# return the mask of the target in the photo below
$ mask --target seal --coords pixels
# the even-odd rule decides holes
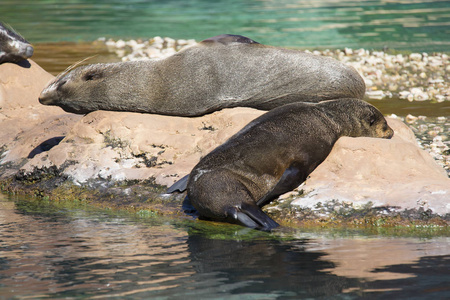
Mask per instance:
[[[269,110],[288,103],[305,101],[314,102],[338,98],[363,98],[365,91],[365,83],[355,69],[329,57],[323,57],[300,51],[284,49],[260,44],[246,37],[234,35],[220,35],[203,41],[164,59],[88,65],[79,67],[61,74],[42,91],[39,100],[42,104],[59,106],[68,112],[83,114],[98,110],[123,111],[179,116],[198,116],[228,107],[246,106],[264,110]]]
[[[34,50],[30,43],[12,29],[11,27],[7,26],[0,22],[0,64],[2,63],[9,62],[16,63],[29,58],[33,55]]]
[[[228,140],[201,159],[188,176],[183,178],[168,190],[168,192],[187,190],[187,197],[202,218],[238,224],[261,230],[271,230],[279,225],[262,211],[261,207],[269,203],[280,195],[292,190],[301,184],[314,169],[325,160],[337,140],[342,136],[361,137],[391,138],[394,133],[379,110],[370,104],[358,99],[338,99],[315,103],[292,103],[274,109],[255,119]]]

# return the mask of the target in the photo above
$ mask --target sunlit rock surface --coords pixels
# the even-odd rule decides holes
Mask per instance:
[[[78,185],[97,179],[113,181],[154,179],[157,184],[169,186],[190,171],[200,158],[219,145],[249,122],[265,112],[249,108],[239,108],[227,109],[201,117],[189,118],[134,113],[97,111],[84,116],[69,114],[59,108],[40,105],[38,101],[39,93],[53,77],[31,61],[28,68],[12,64],[0,65],[0,177],[4,179],[14,176],[20,169],[25,173],[45,167],[55,166],[71,181]],[[341,138],[336,144],[326,161],[317,168],[306,182],[295,191],[281,197],[293,196],[292,206],[314,209],[328,201],[340,201],[357,207],[369,202],[376,206],[388,206],[398,210],[423,208],[442,215],[449,212],[450,180],[444,171],[428,153],[419,148],[411,130],[399,120],[389,118],[389,123],[396,133],[391,140],[367,138]]]
[[[39,149],[41,144],[42,149],[46,149],[53,142],[67,133],[69,129],[81,116],[65,113],[60,107],[45,107],[38,102],[38,97],[43,88],[54,77],[48,73],[31,60],[23,62],[21,65],[10,63],[3,63],[0,67],[0,166],[8,163],[17,165],[29,156],[33,156]],[[10,175],[18,170],[3,170],[1,177]]]
[[[31,171],[34,167],[55,165],[59,167],[65,163],[72,162],[64,171],[73,180],[78,183],[82,183],[92,178],[99,178],[115,180],[136,179],[143,180],[154,176],[157,184],[170,185],[176,180],[187,174],[201,158],[236,132],[251,120],[264,112],[249,108],[225,109],[199,118],[186,118],[147,114],[99,111],[88,114],[76,123],[59,145],[46,152],[36,156],[23,167]]]

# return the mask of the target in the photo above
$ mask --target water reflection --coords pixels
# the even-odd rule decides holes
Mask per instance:
[[[152,227],[152,230],[141,230],[125,220],[104,215],[90,216],[82,211],[68,212],[60,211],[34,212],[35,207],[30,208],[26,203],[20,203],[16,206],[11,202],[1,202],[0,219],[4,254],[0,269],[0,282],[3,287],[0,297],[14,296],[20,289],[20,294],[32,296],[50,294],[60,297],[87,295],[104,295],[118,290],[124,294],[137,292],[137,287],[141,290],[158,290],[178,285],[179,278],[192,275],[188,269],[183,268],[187,255],[185,241],[186,232],[170,230],[165,226]]]
[[[308,240],[300,241],[282,242],[274,240],[266,240],[248,241],[207,239],[203,236],[194,234],[189,236],[188,241],[190,256],[192,261],[196,262],[195,269],[197,273],[211,274],[208,284],[211,285],[212,278],[215,278],[216,288],[226,290],[230,293],[251,296],[264,296],[268,298],[275,298],[279,296],[298,298],[303,296],[308,297],[318,297],[329,296],[341,293],[346,288],[358,286],[358,280],[339,276],[324,271],[334,267],[333,262],[322,259],[325,253],[312,251],[308,251]]]
[[[20,199],[10,201],[0,196],[0,298],[88,297],[93,298],[157,298],[166,299],[217,298],[231,299],[260,298],[268,299],[331,298],[356,298],[360,296],[379,297],[389,295],[402,298],[402,293],[441,297],[448,292],[449,270],[449,238],[419,239],[396,239],[355,236],[335,238],[323,235],[308,236],[300,232],[282,231],[272,234],[258,232],[224,224],[158,218],[134,220],[129,216],[72,207],[57,206],[44,202],[38,203]]]
[[[388,266],[378,268],[373,270],[374,273],[382,272],[386,272],[398,274],[406,274],[405,278],[401,278],[394,280],[379,280],[371,282],[368,287],[374,290],[385,290],[390,292],[384,294],[385,299],[448,299],[450,295],[449,275],[450,255],[440,255],[438,256],[430,256],[418,258],[415,262],[407,264],[395,264]]]

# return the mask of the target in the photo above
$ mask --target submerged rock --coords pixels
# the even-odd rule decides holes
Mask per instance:
[[[265,112],[249,108],[225,109],[202,117],[188,118],[135,113],[98,111],[82,116],[63,112],[61,108],[39,105],[38,94],[53,77],[31,61],[31,68],[5,64],[0,66],[0,167],[0,179],[4,180],[15,176],[27,184],[39,178],[27,182],[27,174],[39,174],[51,169],[51,177],[60,176],[59,184],[63,181],[72,185],[96,187],[96,182],[104,188],[97,191],[112,190],[104,187],[104,182],[118,182],[134,180],[144,185],[150,181],[167,187],[188,173],[201,157],[222,143],[246,124]],[[309,179],[298,190],[281,197],[294,199],[287,208],[294,211],[299,207],[314,210],[329,203],[342,202],[354,207],[363,206],[369,202],[376,207],[389,207],[399,212],[410,209],[428,211],[442,216],[449,213],[450,180],[444,171],[427,152],[419,148],[413,133],[401,120],[389,119],[389,125],[396,131],[392,140],[368,138],[341,138],[336,144],[328,158],[311,174]],[[132,206],[136,195],[132,196],[126,186],[123,193]],[[42,192],[51,194],[52,190]]]

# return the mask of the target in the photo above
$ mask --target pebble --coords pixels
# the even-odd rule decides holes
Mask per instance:
[[[450,116],[431,117],[419,116],[414,116],[409,114],[404,119],[395,115],[391,115],[390,117],[400,119],[406,123],[412,129],[415,134],[418,144],[432,156],[437,162],[440,165],[444,168],[450,177],[450,141],[449,137],[450,129]]]
[[[320,51],[316,50],[311,53],[319,55],[331,56],[347,64],[352,66],[361,74],[365,81],[367,90],[367,97],[373,100],[394,98],[401,99],[405,99],[409,101],[428,101],[437,102],[450,101],[450,66],[447,54],[439,53],[430,54],[426,53],[412,53],[408,55],[398,54],[392,54],[382,51],[371,51],[363,49],[355,50],[346,48],[343,50],[330,50]]]
[[[157,36],[147,40],[131,40],[127,41],[119,40],[115,41],[112,39],[98,39],[102,41],[110,52],[114,52],[123,61],[129,61],[153,59],[161,59],[172,55],[182,49],[196,44],[196,41],[191,39],[189,40],[183,39],[177,40],[167,37],[162,38],[162,37]]]

